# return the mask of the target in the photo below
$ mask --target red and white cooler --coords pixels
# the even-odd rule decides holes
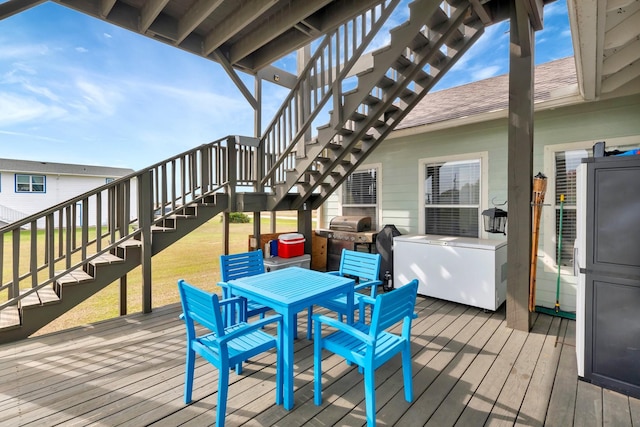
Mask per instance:
[[[282,258],[290,258],[300,256],[304,254],[304,248],[305,238],[303,234],[297,233],[287,233],[279,236],[278,241],[278,256]]]

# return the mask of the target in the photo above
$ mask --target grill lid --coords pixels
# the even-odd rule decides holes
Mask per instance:
[[[330,230],[342,231],[351,232],[363,232],[371,230],[371,217],[353,216],[337,216],[332,219],[329,226]]]

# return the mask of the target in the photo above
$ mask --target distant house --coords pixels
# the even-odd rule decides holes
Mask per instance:
[[[404,234],[431,234],[498,239],[507,239],[503,234],[488,234],[483,230],[481,212],[495,206],[509,211],[507,175],[509,81],[508,74],[427,94],[365,162],[324,205],[321,221],[325,223],[337,215],[370,215],[377,231],[385,224],[393,224]],[[569,57],[536,66],[535,73],[534,175],[539,171],[547,176],[547,188],[540,231],[537,283],[537,304],[549,307],[554,307],[557,275],[557,232],[559,228],[560,194],[565,194],[562,235],[561,292],[562,310],[575,311],[575,278],[573,270],[573,244],[576,237],[576,169],[582,158],[591,156],[594,143],[605,140],[607,150],[640,148],[640,84],[628,86],[624,89],[608,93],[593,101],[585,101],[580,92],[574,57]]]
[[[0,226],[15,222],[67,200],[71,199],[88,191],[106,184],[116,179],[134,173],[132,169],[59,163],[5,159],[0,159]],[[78,204],[76,215],[81,213],[82,205]],[[45,225],[38,223],[39,228]],[[88,208],[95,209],[95,205]]]

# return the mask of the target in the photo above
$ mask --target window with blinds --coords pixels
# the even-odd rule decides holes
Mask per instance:
[[[558,259],[558,250],[557,245],[555,250],[556,262],[560,259],[560,265],[569,266],[573,264],[573,245],[576,238],[576,178],[577,168],[580,164],[582,159],[591,156],[591,149],[580,149],[568,151],[556,152],[555,157],[555,200],[554,202],[556,227],[555,225],[556,243],[558,239],[561,221],[560,218],[561,195],[564,195],[564,203],[562,207],[562,241],[560,257]]]
[[[424,199],[425,219],[425,233],[452,236],[479,237],[480,193],[480,173],[481,169],[480,158],[475,160],[429,163],[425,165]]]
[[[566,196],[562,208],[562,235],[560,256],[558,259],[558,248],[557,243],[554,250],[556,265],[559,259],[561,266],[573,266],[573,248],[575,240],[577,236],[576,229],[576,212],[577,194],[576,189],[577,167],[581,164],[582,159],[593,156],[593,148],[580,149],[564,151],[559,151],[555,153],[555,199],[554,203],[555,213],[555,232],[556,242],[558,242],[561,221],[560,216],[561,204],[560,199],[561,195]],[[622,146],[620,147],[607,147],[607,151],[618,149],[622,151],[633,148],[632,146]]]
[[[346,180],[342,187],[342,214],[346,216],[367,216],[371,217],[373,231],[378,229],[377,219],[377,168],[371,168],[353,172]]]

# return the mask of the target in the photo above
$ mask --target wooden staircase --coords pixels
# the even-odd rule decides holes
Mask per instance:
[[[291,115],[292,108],[282,108],[281,113],[286,119],[276,118],[263,137],[263,143],[267,152],[278,159],[271,164],[263,184],[274,189],[267,209],[277,209],[294,188],[297,199],[289,202],[291,209],[300,209],[315,194],[309,208],[316,209],[354,171],[483,33],[484,25],[476,13],[471,1],[450,1],[416,0],[409,5],[410,13],[409,20],[390,31],[391,40],[388,45],[371,53],[373,66],[357,74],[357,88],[341,93],[342,84],[331,83],[331,91],[334,109],[329,112],[328,124],[317,127],[317,135],[306,139],[301,149],[299,128],[288,133],[286,115]],[[295,135],[288,146],[285,141],[274,142],[273,131],[282,136]],[[287,149],[275,153],[273,147],[287,145]],[[314,111],[308,116],[317,121],[318,112]],[[306,131],[310,125],[308,120],[300,128]],[[315,110],[324,109],[326,104],[319,103]],[[319,56],[316,61],[325,61],[325,56]],[[290,123],[303,120],[289,118]]]
[[[0,343],[25,338],[138,266],[150,269],[150,258],[219,213],[315,209],[357,168],[481,35],[485,27],[476,10],[483,2],[468,0],[415,0],[409,6],[409,19],[390,31],[390,43],[367,54],[366,49],[379,33],[401,0],[385,0],[326,35],[318,45],[290,93],[266,130],[259,144],[243,144],[231,136],[200,146],[0,229],[0,296],[7,301],[0,304]],[[363,56],[371,60],[369,66],[356,72]],[[151,295],[150,273],[145,280],[143,272],[143,284]],[[146,307],[143,301],[143,311],[151,310],[150,295]],[[10,277],[3,277],[5,269],[11,271]]]
[[[31,263],[23,271],[16,269],[21,263],[14,264],[13,279],[1,286],[0,292],[9,293],[8,301],[0,306],[0,343],[13,341],[27,337],[93,295],[143,264],[145,233],[148,233],[150,256],[156,255],[218,214],[229,209],[229,195],[221,190],[227,179],[218,175],[222,185],[212,185],[214,173],[205,166],[214,162],[201,160],[208,158],[219,158],[219,152],[227,152],[231,149],[223,139],[187,152],[128,177],[121,179],[4,228],[0,230],[2,241],[11,241],[11,259],[19,259],[24,242],[29,241]],[[78,203],[84,204],[82,220],[73,217]],[[138,201],[138,216],[131,219],[132,199]],[[43,245],[45,255],[43,265],[35,264]],[[99,227],[103,210],[107,212],[105,225]],[[94,239],[88,238],[92,228],[96,229]],[[44,231],[36,225],[43,222],[47,224]],[[5,255],[5,245],[0,245],[0,255]],[[104,198],[108,200],[107,206],[100,207]],[[133,188],[140,194],[131,198]],[[149,221],[140,220],[148,213]],[[38,242],[38,238],[43,235],[45,242]],[[150,204],[141,204],[144,199]],[[32,286],[23,286],[26,281]]]

